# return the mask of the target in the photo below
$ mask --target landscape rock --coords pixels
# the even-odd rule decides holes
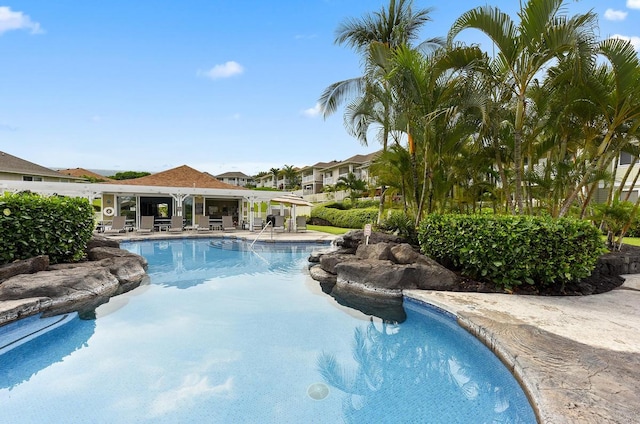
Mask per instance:
[[[351,248],[355,249],[360,245],[365,243],[364,230],[351,230],[340,237],[336,239],[336,245],[343,248]],[[403,238],[395,235],[378,232],[373,232],[369,238],[369,245],[383,242],[390,243],[395,243],[399,244],[408,242]]]
[[[17,261],[0,266],[0,283],[5,280],[16,275],[25,274],[30,274],[49,269],[49,257],[46,255],[40,255],[35,257]]]
[[[95,235],[89,240],[85,249],[87,252],[95,248],[100,247],[105,247],[120,248],[120,241],[115,239],[103,236]]]
[[[311,277],[315,280],[321,283],[331,283],[335,284],[336,282],[337,276],[324,270],[320,265],[316,265],[309,268],[309,272]]]
[[[43,271],[33,274],[24,274],[13,277],[5,281],[0,286],[0,301],[21,299],[37,297],[52,299],[48,309],[54,309],[60,313],[75,311],[89,304],[93,304],[96,300],[102,303],[117,292],[119,284],[118,279],[105,268],[77,267],[77,268]]]
[[[364,260],[370,259],[381,260],[392,260],[393,256],[391,250],[392,244],[385,242],[381,242],[376,244],[363,244],[359,245],[356,251],[355,256],[356,258]]]
[[[100,261],[104,259],[119,257],[127,257],[134,258],[140,262],[146,270],[148,266],[148,261],[142,256],[122,249],[110,247],[98,247],[92,249],[88,251],[88,256],[89,260],[94,261]]]
[[[118,248],[119,242],[94,235],[88,246],[94,246],[86,249],[89,261],[48,265],[48,256],[35,258],[15,265],[13,269],[26,272],[13,275],[0,282],[0,325],[35,314],[53,315],[76,311],[83,315],[89,313],[99,305],[108,301],[110,297],[129,291],[148,281],[147,269],[148,263],[144,257]]]
[[[332,253],[325,254],[320,257],[320,265],[324,271],[332,274],[336,274],[335,266],[338,264],[345,261],[354,260],[355,256],[353,254],[349,254],[334,252],[330,252]]]

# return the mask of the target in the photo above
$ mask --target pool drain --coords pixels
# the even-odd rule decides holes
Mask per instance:
[[[327,385],[323,383],[314,383],[308,387],[307,393],[309,397],[315,400],[322,400],[327,397],[329,393],[329,389]]]

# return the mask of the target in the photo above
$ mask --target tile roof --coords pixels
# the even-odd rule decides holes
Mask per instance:
[[[52,169],[44,167],[9,154],[0,150],[0,172],[20,174],[58,178],[70,178],[75,179],[75,178],[64,175]]]
[[[99,181],[103,182],[110,181],[115,181],[107,177],[86,169],[82,168],[74,168],[72,169],[57,170],[60,173],[80,178],[89,177],[94,178]]]
[[[109,182],[114,184],[129,185],[152,186],[174,187],[197,188],[229,189],[238,190],[246,190],[245,188],[225,183],[206,173],[194,169],[186,165],[183,165],[178,167],[146,176],[138,178],[126,180],[120,180]]]
[[[251,179],[252,177],[245,174],[241,172],[227,172],[221,174],[215,175],[215,177],[220,178],[240,178]]]

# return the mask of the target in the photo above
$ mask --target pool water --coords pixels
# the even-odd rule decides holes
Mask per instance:
[[[121,246],[148,258],[151,283],[115,298],[96,309],[96,320],[76,319],[0,356],[0,388],[1,422],[13,423],[343,423],[536,423],[535,417],[523,391],[502,363],[483,345],[458,326],[452,318],[417,303],[405,300],[406,320],[400,323],[383,320],[342,305],[326,294],[307,273],[307,256],[317,245],[257,245],[252,250],[242,243],[196,240],[125,242]]]

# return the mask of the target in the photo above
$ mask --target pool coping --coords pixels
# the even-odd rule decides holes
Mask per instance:
[[[609,293],[588,296],[564,297],[524,296],[487,293],[470,293],[405,290],[403,296],[437,308],[455,316],[459,325],[475,336],[494,352],[514,375],[527,395],[540,423],[613,423],[634,422],[640,414],[638,395],[640,389],[640,275],[626,275],[626,281],[622,287]]]

